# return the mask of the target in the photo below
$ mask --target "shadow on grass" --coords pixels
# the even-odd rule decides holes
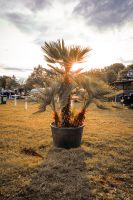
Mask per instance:
[[[38,168],[36,173],[27,187],[23,189],[23,191],[16,196],[16,199],[27,200],[31,200],[29,199],[36,200],[46,200],[44,199],[50,200],[54,200],[58,199],[63,200],[85,200],[92,199],[91,193],[90,192],[90,188],[89,181],[87,178],[86,166],[85,161],[85,155],[86,157],[84,150],[80,148],[67,150],[58,148],[51,148],[48,153],[46,160],[44,160],[42,165]]]

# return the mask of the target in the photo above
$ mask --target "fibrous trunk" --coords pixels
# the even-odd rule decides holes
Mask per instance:
[[[54,112],[54,117],[55,125],[58,127],[60,127],[60,120],[59,116],[57,112]]]
[[[61,112],[62,117],[61,126],[64,127],[70,127],[70,122],[71,112],[70,108],[71,110],[71,98],[69,95],[68,100],[68,101],[65,107],[64,106]]]
[[[85,109],[82,109],[81,112],[76,115],[73,122],[73,126],[76,127],[83,125],[83,124],[85,117]]]

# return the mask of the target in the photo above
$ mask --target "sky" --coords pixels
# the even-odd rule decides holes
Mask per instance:
[[[23,77],[27,78],[38,64],[42,64],[43,68],[47,66],[42,53],[41,47],[45,41],[55,41],[58,39],[64,39],[67,45],[73,44],[91,48],[92,49],[84,65],[85,71],[94,68],[100,68],[118,62],[127,65],[133,63],[133,0],[0,0],[0,75],[14,75],[17,77]],[[75,69],[80,66],[74,65]]]

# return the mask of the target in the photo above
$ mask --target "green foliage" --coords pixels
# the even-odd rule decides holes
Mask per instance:
[[[120,75],[122,71],[125,71],[126,67],[121,63],[115,63],[111,65],[103,68],[101,69],[94,69],[84,73],[87,75],[90,75],[97,78],[101,79],[106,82],[110,84],[118,79],[120,79]]]
[[[56,73],[60,74],[63,78],[63,79],[62,83],[58,92],[60,106],[61,108],[61,125],[64,126],[70,126],[71,122],[70,124],[71,118],[70,120],[71,112],[71,94],[73,87],[72,82],[72,78],[74,75],[71,71],[72,67],[74,63],[79,63],[84,62],[86,57],[88,53],[91,49],[78,46],[74,45],[69,46],[65,45],[65,43],[63,39],[61,40],[57,40],[55,43],[54,41],[50,42],[45,42],[43,47],[42,48],[45,54],[44,56],[46,61],[47,61],[48,65],[51,69],[55,70]],[[80,71],[79,69],[75,74],[77,75]]]
[[[38,65],[38,67],[35,67],[33,72],[32,73],[28,78],[26,82],[26,87],[29,89],[31,89],[35,87],[35,86],[44,87],[45,75],[45,71],[41,65]]]
[[[11,76],[0,76],[0,88],[7,89],[15,89],[18,85],[19,87],[19,83],[17,81],[15,76],[9,77]]]
[[[75,80],[80,88],[81,88],[85,89],[81,91],[81,94],[84,101],[84,108],[86,109],[92,102],[93,100],[93,103],[95,99],[102,100],[107,100],[108,96],[106,96],[110,94],[112,95],[114,94],[114,90],[107,84],[103,81],[97,78],[95,78],[91,76],[80,75],[80,76],[75,79]]]
[[[41,111],[41,112],[46,110],[46,108],[49,104],[50,105],[55,113],[56,109],[56,105],[55,104],[57,100],[57,94],[59,94],[60,86],[60,82],[55,81],[51,81],[48,86],[43,89],[39,89],[39,93],[38,93],[34,95],[36,97],[36,101],[40,103],[39,111]]]
[[[133,70],[133,64],[132,64],[130,65],[129,65],[125,68],[120,71],[118,75],[118,79],[120,80],[125,79],[127,78],[127,74],[129,70]]]
[[[47,83],[50,77],[51,78],[52,78],[56,76],[58,74],[54,71],[56,70],[44,68],[40,65],[38,65],[38,66],[34,68],[34,70],[28,78],[26,82],[26,85],[25,85],[27,89],[32,89],[36,87],[40,87],[41,88],[45,87],[45,86]]]
[[[43,47],[42,45],[42,50],[43,50],[45,54],[44,57],[47,62],[47,63],[52,64],[57,64],[57,62],[59,66],[62,67],[65,73],[69,73],[71,69],[73,64],[75,63],[79,63],[84,62],[86,57],[91,49],[89,48],[85,48],[78,46],[73,45],[69,46],[66,46],[63,39],[61,40],[57,40],[55,43],[54,41],[47,43],[49,42],[45,42],[44,45]],[[48,65],[54,69],[55,66],[50,65]],[[56,69],[57,71],[57,68]]]
[[[97,79],[93,79],[93,77],[89,77],[84,75],[79,75],[78,77],[75,77],[71,80],[71,84],[67,85],[68,84],[64,83],[62,77],[59,77],[55,80],[51,79],[51,80],[49,84],[44,90],[40,90],[40,92],[37,96],[37,100],[40,104],[40,111],[45,111],[47,106],[49,105],[53,108],[54,114],[55,124],[59,126],[72,126],[76,127],[82,125],[85,118],[85,114],[86,110],[88,107],[92,102],[96,104],[99,108],[103,109],[105,108],[101,102],[111,98],[109,97],[115,94],[115,92],[111,87],[101,80]],[[73,116],[70,103],[71,101],[71,94],[74,88],[78,88],[76,87],[80,88],[78,90],[79,94],[79,98],[82,104],[81,109],[75,116]]]
[[[40,104],[40,111],[45,111],[47,106],[50,105],[54,111],[54,115],[55,125],[59,127],[77,127],[82,125],[85,118],[85,112],[89,105],[93,102],[99,106],[98,101],[108,99],[108,95],[112,95],[113,91],[111,87],[97,76],[94,76],[94,74],[90,74],[84,75],[80,73],[82,69],[78,69],[75,73],[71,71],[72,66],[75,62],[78,63],[84,62],[87,55],[90,50],[89,48],[83,48],[79,46],[66,46],[63,40],[59,40],[55,42],[45,42],[42,48],[45,54],[44,56],[46,61],[47,61],[48,65],[57,75],[53,80],[52,76],[49,80],[45,79],[44,90],[40,90],[40,92],[37,96],[37,100]],[[78,87],[79,98],[81,102],[81,109],[75,116],[72,112],[71,106],[72,94],[75,88],[76,91]],[[98,106],[102,108],[104,107]]]

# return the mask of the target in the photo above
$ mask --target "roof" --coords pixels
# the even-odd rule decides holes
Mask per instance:
[[[126,83],[124,84],[129,83],[133,82],[133,79],[124,80],[126,79],[122,80],[115,81],[111,84],[123,84]]]

